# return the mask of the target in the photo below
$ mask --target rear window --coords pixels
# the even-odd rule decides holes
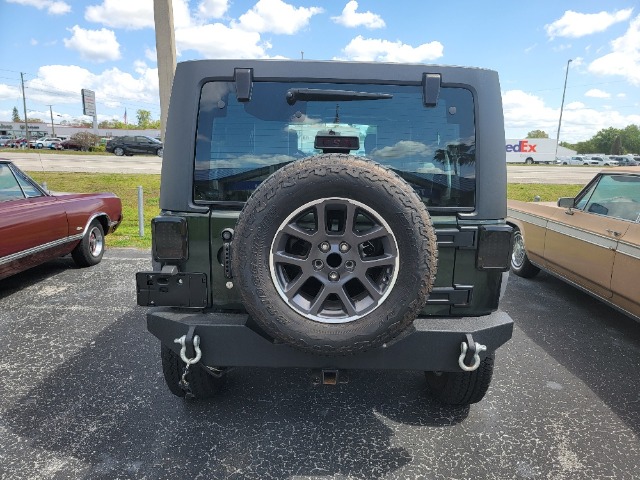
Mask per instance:
[[[457,87],[442,87],[440,91],[437,106],[428,108],[423,105],[421,85],[397,85],[255,82],[250,102],[237,101],[234,82],[209,82],[202,87],[199,110],[194,177],[194,200],[198,203],[245,201],[256,187],[273,172],[290,162],[323,152],[313,147],[317,135],[330,135],[359,137],[359,149],[350,151],[352,155],[364,156],[391,168],[411,184],[428,207],[472,210],[475,202],[475,124],[473,96],[469,90]],[[330,97],[287,102],[287,94],[293,89],[309,89],[324,91],[357,92],[366,94],[358,98]]]

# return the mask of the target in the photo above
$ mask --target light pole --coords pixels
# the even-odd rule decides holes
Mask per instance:
[[[52,130],[52,137],[56,137],[55,132],[53,116],[52,109],[52,105],[48,105],[50,108],[50,114]]]
[[[555,157],[557,160],[557,155],[560,138],[560,132],[562,119],[563,109],[565,97],[567,81],[568,77],[569,65],[572,61],[570,58],[567,63],[565,77],[562,99],[560,112],[558,128],[557,132],[556,141]]]

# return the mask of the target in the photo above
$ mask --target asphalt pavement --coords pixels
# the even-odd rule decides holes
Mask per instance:
[[[171,395],[162,381],[158,341],[145,330],[145,309],[135,305],[134,272],[150,268],[149,252],[130,249],[110,249],[98,266],[80,270],[66,257],[0,282],[0,474],[1,479],[162,479],[167,478],[220,479],[522,479],[637,479],[640,462],[640,325],[545,273],[529,281],[512,275],[501,307],[517,322],[512,340],[498,350],[495,376],[485,400],[468,408],[442,407],[427,397],[422,372],[350,371],[350,382],[333,387],[313,387],[306,369],[238,369],[231,372],[219,397],[208,401],[189,401]]]

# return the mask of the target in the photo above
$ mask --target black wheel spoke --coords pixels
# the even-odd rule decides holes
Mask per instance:
[[[285,264],[290,265],[297,266],[303,269],[303,270],[307,267],[308,263],[305,258],[290,254],[282,251],[278,251],[273,253],[274,260],[276,264]]]
[[[289,223],[283,227],[280,233],[283,234],[289,235],[293,237],[308,241],[311,241],[317,232],[306,230],[299,227],[293,223]]]
[[[378,267],[394,266],[398,258],[394,255],[389,254],[385,254],[385,255],[377,257],[367,257],[362,260],[364,269],[368,269]]]

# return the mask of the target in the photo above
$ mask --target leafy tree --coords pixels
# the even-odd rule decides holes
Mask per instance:
[[[12,121],[15,122],[20,122],[22,121],[19,114],[17,107],[14,106],[13,108],[12,115]]]
[[[622,146],[621,137],[619,134],[618,136],[616,136],[613,143],[611,147],[610,154],[613,155],[621,155],[623,152]]]
[[[627,153],[636,153],[640,154],[640,128],[636,125],[628,125],[625,129],[621,130],[620,134],[622,143],[623,150]]]
[[[151,123],[151,112],[147,110],[139,109],[136,114],[137,114],[138,126],[140,128],[145,129],[149,128],[149,124]]]
[[[95,147],[100,141],[100,137],[90,132],[85,131],[76,133],[71,136],[71,140],[78,143],[83,151],[88,151]]]
[[[545,132],[541,130],[532,130],[534,131],[530,131],[527,135],[527,138],[549,138],[548,134]]]
[[[601,130],[594,135],[591,139],[573,144],[560,143],[569,148],[576,150],[578,154],[599,153],[614,152],[621,152],[616,154],[633,153],[640,153],[640,128],[636,125],[630,125],[623,129],[617,129],[612,127]],[[618,140],[621,143],[617,145]]]
[[[37,118],[31,118],[29,116],[27,121],[30,123],[43,123],[43,121],[41,119]]]

